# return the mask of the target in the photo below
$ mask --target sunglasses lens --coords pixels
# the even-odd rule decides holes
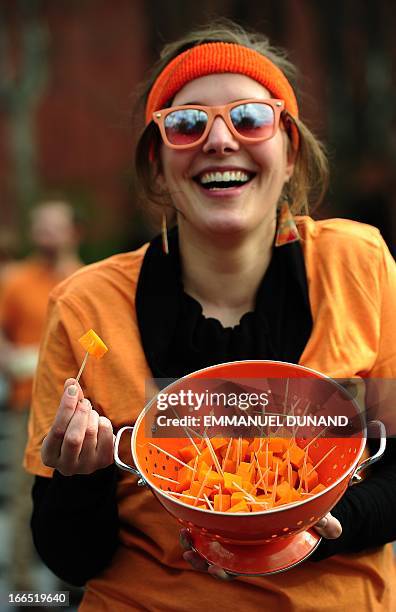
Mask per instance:
[[[192,144],[200,138],[204,132],[208,120],[208,116],[204,111],[196,109],[182,109],[170,113],[165,117],[164,124],[167,138],[172,145],[185,145]]]
[[[230,113],[231,120],[235,128],[240,135],[246,138],[254,140],[263,140],[271,138],[273,134],[275,119],[273,108],[269,105],[264,103],[247,103],[233,107]]]

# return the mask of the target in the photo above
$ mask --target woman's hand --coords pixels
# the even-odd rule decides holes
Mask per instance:
[[[323,537],[327,539],[335,539],[341,536],[342,531],[342,527],[340,522],[329,512],[319,521],[314,526],[317,532]]]
[[[200,571],[207,572],[214,577],[223,580],[232,580],[235,576],[229,574],[219,566],[213,564],[209,564],[196,552],[192,548],[192,539],[190,533],[187,529],[182,529],[180,532],[180,543],[185,552],[183,553],[183,557],[195,570]]]
[[[196,552],[192,548],[192,540],[189,532],[186,528],[180,531],[180,544],[185,551],[183,555],[184,560],[188,562],[195,570],[207,572],[214,577],[224,580],[231,580],[236,577],[228,573],[223,569],[216,565],[210,565]],[[328,512],[314,527],[317,532],[323,537],[327,539],[336,539],[342,534],[342,528],[340,522]]]
[[[112,424],[108,418],[101,416],[93,409],[89,400],[85,399],[80,385],[72,378],[65,381],[64,392],[54,422],[48,434],[44,439],[41,450],[41,457],[44,464],[57,470],[63,475],[68,476],[79,474],[90,474],[113,463],[113,454],[114,438]]]

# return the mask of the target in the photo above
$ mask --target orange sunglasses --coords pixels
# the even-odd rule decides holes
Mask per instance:
[[[228,128],[235,138],[240,142],[250,144],[267,140],[274,136],[278,128],[281,114],[284,109],[285,104],[283,100],[275,99],[260,100],[254,99],[247,99],[233,102],[222,106],[211,106],[189,105],[176,106],[153,112],[153,120],[159,127],[164,144],[170,148],[179,149],[186,149],[198,146],[205,140],[213,124],[214,119],[218,116],[222,117]]]

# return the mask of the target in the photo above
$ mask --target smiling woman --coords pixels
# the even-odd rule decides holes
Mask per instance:
[[[113,430],[136,421],[145,404],[145,379],[177,378],[215,364],[248,360],[271,360],[298,363],[333,377],[395,378],[396,374],[395,264],[376,228],[338,219],[315,221],[306,215],[308,204],[320,199],[326,188],[327,164],[322,147],[299,116],[291,64],[261,36],[224,22],[195,32],[167,47],[144,88],[145,126],[137,146],[136,165],[146,204],[155,203],[163,215],[162,234],[137,251],[118,255],[82,270],[53,291],[36,380],[25,465],[37,477],[34,492],[33,535],[40,554],[55,572],[71,583],[87,583],[81,611],[118,610],[199,611],[219,605],[226,611],[239,606],[246,612],[264,610],[395,610],[395,566],[389,541],[395,538],[396,478],[394,446],[390,444],[383,461],[364,481],[347,490],[340,502],[314,528],[324,537],[310,559],[280,576],[242,576],[232,582],[215,583],[209,574],[229,578],[219,566],[209,565],[192,549],[183,533],[184,553],[175,545],[179,529],[130,474],[117,475],[113,461]],[[109,346],[108,358],[86,367],[79,386],[74,378],[64,382],[65,373],[76,371],[82,358],[75,340],[92,324]],[[248,496],[260,496],[263,479],[254,478],[254,468]],[[174,226],[168,231],[165,223],[173,214]],[[271,494],[276,501],[276,484]]]
[[[151,119],[161,126],[169,112],[169,108],[162,112],[151,114],[158,109],[175,105],[174,95],[181,89],[181,85],[192,80],[191,76],[183,81],[188,70],[197,77],[195,59],[191,49],[208,49],[209,53],[205,59],[205,73],[210,74],[231,73],[243,74],[267,87],[270,78],[273,89],[270,95],[274,113],[272,125],[275,134],[279,119],[274,93],[276,88],[283,104],[284,97],[290,101],[282,115],[281,124],[286,130],[295,146],[299,140],[298,154],[294,173],[285,193],[291,203],[293,213],[308,212],[308,204],[316,204],[321,201],[327,186],[327,161],[321,145],[309,129],[298,116],[298,110],[294,87],[290,87],[295,79],[295,68],[286,58],[284,52],[272,47],[265,35],[249,34],[241,28],[220,22],[216,26],[193,32],[181,40],[165,47],[161,55],[161,59],[144,85],[141,100],[146,107],[146,118],[147,126],[142,135],[138,144],[136,156],[137,175],[144,190],[145,201],[151,201],[162,204],[169,201],[160,186],[159,191],[156,179],[158,169],[157,165],[148,163],[154,148],[158,148],[162,145]],[[242,59],[232,55],[235,45],[243,45],[246,53]],[[212,61],[209,44],[214,42],[226,44],[217,46],[216,62]],[[201,125],[209,132],[210,122],[200,112]],[[168,146],[173,144],[167,141],[166,130],[161,127],[161,134]],[[177,67],[182,67],[182,77],[178,76]],[[232,130],[233,124],[231,119],[227,125]],[[162,75],[162,79],[157,81],[158,75]],[[238,137],[243,141],[243,134]]]

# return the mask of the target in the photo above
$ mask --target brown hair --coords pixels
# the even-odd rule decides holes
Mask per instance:
[[[240,26],[228,20],[219,20],[214,23],[193,31],[177,41],[169,44],[164,47],[159,59],[148,78],[141,87],[139,104],[144,107],[151,89],[157,77],[170,61],[188,48],[208,42],[225,42],[238,44],[255,50],[265,56],[281,69],[295,90],[296,68],[286,57],[285,52],[270,45],[268,38],[260,33],[247,31]],[[290,202],[291,209],[294,214],[307,213],[310,205],[316,205],[320,203],[327,188],[328,180],[328,165],[326,156],[322,145],[304,122],[285,113],[285,124],[292,122],[299,133],[299,147],[296,157],[293,175],[285,187],[282,197]],[[169,196],[158,188],[156,180],[159,168],[155,161],[150,161],[150,153],[158,151],[162,140],[156,125],[151,122],[144,128],[137,143],[135,159],[135,171],[143,193],[144,201],[172,207]]]

